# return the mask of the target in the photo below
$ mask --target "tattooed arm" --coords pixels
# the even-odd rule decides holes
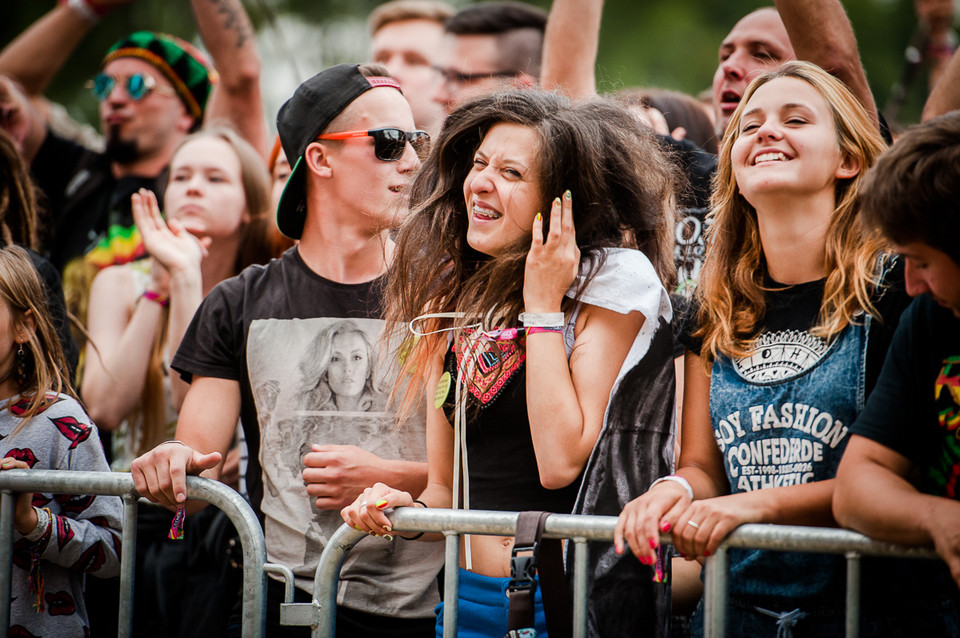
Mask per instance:
[[[209,122],[224,118],[266,158],[269,150],[260,89],[261,62],[252,24],[240,0],[191,0],[198,30],[220,76],[219,83],[214,86],[207,109],[205,119]]]

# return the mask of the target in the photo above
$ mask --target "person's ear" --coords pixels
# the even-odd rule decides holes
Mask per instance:
[[[19,343],[24,343],[29,341],[30,336],[34,334],[36,330],[36,324],[35,317],[32,311],[28,309],[23,315],[18,326],[18,334],[16,340]]]
[[[304,160],[308,169],[312,173],[321,177],[328,178],[332,176],[332,168],[327,146],[318,142],[314,142],[308,145],[304,153]]]
[[[843,159],[839,165],[835,174],[836,179],[849,179],[854,177],[861,172],[861,163],[859,159],[853,155],[845,152]]]

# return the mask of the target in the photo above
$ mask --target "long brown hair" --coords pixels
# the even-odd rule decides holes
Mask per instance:
[[[856,98],[843,83],[813,64],[795,61],[758,77],[749,86],[733,115],[721,147],[711,206],[707,251],[696,294],[699,300],[703,360],[708,365],[718,354],[742,358],[750,353],[766,309],[763,283],[765,267],[756,211],[739,191],[731,160],[732,147],[740,135],[739,123],[747,104],[759,87],[779,78],[795,78],[808,83],[824,98],[832,114],[841,153],[858,161],[861,170],[854,177],[836,180],[835,206],[824,245],[824,263],[828,273],[818,320],[811,333],[828,340],[837,335],[863,311],[876,314],[869,299],[876,284],[876,262],[883,245],[875,235],[864,233],[859,213],[858,196],[866,171],[886,148],[875,124]]]
[[[6,132],[0,130],[0,239],[4,245],[19,244],[35,251],[39,248],[37,221],[37,203],[36,190],[29,176],[29,170],[13,140]]]
[[[194,140],[202,138],[213,138],[223,140],[233,149],[240,163],[240,181],[244,192],[249,221],[242,226],[240,246],[236,258],[234,275],[250,265],[265,263],[274,256],[269,236],[270,192],[270,178],[263,160],[259,153],[232,128],[227,125],[214,123],[183,139],[174,151],[174,155],[187,144]],[[142,433],[138,454],[145,453],[166,439],[166,394],[164,389],[169,311],[167,307],[163,312],[151,349],[145,384],[141,395]]]
[[[18,429],[39,411],[47,401],[47,394],[66,394],[79,401],[70,381],[68,369],[59,340],[46,304],[46,295],[38,274],[27,252],[19,246],[11,245],[0,249],[0,298],[9,306],[13,326],[17,329],[23,328],[28,321],[28,313],[33,320],[34,330],[24,330],[29,339],[23,344],[24,355],[22,362],[23,380],[18,382],[20,394],[31,395],[27,409],[19,416],[23,419]]]
[[[539,140],[535,173],[543,199],[539,210],[549,211],[552,199],[569,189],[572,194],[576,239],[586,280],[601,267],[605,248],[628,246],[641,250],[648,258],[667,286],[675,275],[672,235],[675,227],[676,170],[660,150],[654,134],[620,106],[604,98],[572,104],[560,95],[532,90],[491,94],[465,104],[450,114],[433,150],[423,165],[411,192],[411,213],[397,233],[395,258],[387,279],[387,320],[390,330],[404,330],[407,322],[425,313],[447,311],[461,312],[464,320],[426,320],[421,327],[425,331],[482,321],[486,330],[497,324],[515,326],[523,306],[524,267],[531,237],[523,237],[493,259],[479,253],[467,244],[468,217],[463,194],[463,183],[472,166],[474,154],[489,129],[499,123],[519,124],[535,131]],[[422,338],[406,350],[401,372],[412,375],[401,402],[401,413],[414,402],[425,381],[426,361],[442,341]]]

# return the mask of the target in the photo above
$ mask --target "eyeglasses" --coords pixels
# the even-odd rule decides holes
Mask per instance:
[[[142,100],[152,92],[156,91],[170,95],[175,95],[175,90],[171,87],[159,85],[155,77],[147,74],[137,73],[125,77],[125,89],[130,98],[136,101]],[[92,80],[87,82],[87,88],[91,89],[96,98],[101,101],[107,99],[117,85],[118,77],[104,73],[100,73]]]
[[[518,71],[504,70],[487,72],[469,73],[465,73],[452,69],[435,66],[434,70],[442,76],[445,85],[456,87],[465,85],[469,85],[481,80],[491,78],[513,77],[519,75]]]
[[[406,143],[409,142],[420,159],[424,159],[428,153],[430,140],[429,134],[422,130],[404,131],[398,128],[389,127],[373,130],[344,132],[320,135],[317,139],[324,140],[339,140],[369,136],[374,138],[374,152],[377,159],[388,162],[397,161],[402,157],[405,150]]]

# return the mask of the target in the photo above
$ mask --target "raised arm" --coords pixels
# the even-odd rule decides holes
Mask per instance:
[[[572,99],[588,98],[597,95],[595,71],[603,6],[603,0],[554,0],[546,26],[543,55],[541,85],[545,90],[559,90]]]
[[[960,49],[957,49],[932,90],[924,106],[922,114],[922,121],[927,121],[955,110],[960,109]]]
[[[811,62],[823,68],[842,81],[856,95],[875,123],[879,123],[875,101],[866,78],[866,74],[861,62],[854,31],[840,0],[775,0],[776,7],[785,26],[798,59]]]
[[[206,112],[205,119],[210,122],[220,119],[228,120],[252,146],[266,159],[269,151],[260,86],[261,62],[253,27],[247,14],[239,0],[190,0],[198,30],[220,76],[219,82],[214,86]]]
[[[128,4],[133,0],[87,0],[79,6],[74,3],[57,4],[54,8],[30,26],[0,51],[0,74],[8,75],[18,80],[30,97],[40,96],[86,35],[99,20],[99,15],[119,5]]]

